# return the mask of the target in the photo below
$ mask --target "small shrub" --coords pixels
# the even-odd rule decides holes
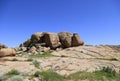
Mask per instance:
[[[18,59],[14,58],[10,61],[18,61]]]
[[[108,60],[114,61],[118,61],[118,59],[116,58],[111,58]]]
[[[42,72],[38,71],[37,72],[36,71],[34,75],[35,77],[39,77],[39,76],[43,78],[43,80],[48,81],[64,81],[64,77],[54,72],[50,71],[44,71]]]
[[[79,52],[83,53],[85,52],[81,51]]]
[[[31,58],[29,58],[25,61],[33,61],[33,59]]]
[[[39,68],[40,65],[38,61],[36,60],[34,61],[33,62],[34,66],[37,68]]]
[[[36,71],[34,75],[35,77],[39,77],[41,74],[41,72],[40,71]]]
[[[31,55],[31,58],[37,58],[44,57],[48,57],[55,56],[50,53],[42,53],[44,54],[39,54]]]
[[[62,55],[60,56],[62,57],[66,57],[68,56]]]
[[[106,72],[107,73],[112,75],[110,76],[115,76],[116,72],[115,70],[109,67],[102,67],[104,68],[100,71],[102,72]]]
[[[67,77],[68,80],[78,81],[81,80],[87,80],[85,79],[92,81],[119,81],[120,79],[120,74],[116,73],[116,71],[109,67],[102,67],[104,68],[98,71],[92,72],[93,73],[89,72],[77,72],[72,74]]]
[[[6,73],[6,75],[11,76],[15,75],[19,75],[20,74],[16,69],[12,69],[12,70]]]

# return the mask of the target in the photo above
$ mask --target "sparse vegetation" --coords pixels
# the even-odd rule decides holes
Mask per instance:
[[[25,61],[33,61],[33,59],[31,58],[29,58]]]
[[[10,61],[18,61],[18,59],[14,58]]]
[[[118,59],[116,58],[111,58],[108,60],[114,61],[118,61]]]
[[[55,56],[50,53],[44,53],[42,54],[37,54],[29,56],[32,58],[37,58],[44,57],[48,57]]]
[[[120,74],[116,73],[115,70],[112,69],[108,67],[104,67],[102,70],[93,72],[94,73],[86,72],[79,72],[72,74],[67,77],[67,79],[76,81],[81,80],[85,80],[86,79],[92,81],[97,81],[95,80],[99,81],[97,80],[102,81],[110,81],[115,80],[116,81],[120,81]]]
[[[13,69],[5,74],[8,76],[19,75],[20,74],[16,69]]]
[[[102,67],[104,68],[98,71],[92,72],[77,72],[70,75],[66,77],[60,75],[54,72],[50,71],[45,71],[41,72],[39,71],[35,72],[34,77],[42,77],[43,81],[78,81],[82,80],[97,81],[120,81],[120,74],[116,73],[115,70],[114,70],[109,67]]]
[[[118,61],[118,59],[117,58],[97,58],[95,59],[104,60],[114,61]]]
[[[120,74],[116,73],[117,72],[113,69],[109,67],[103,67],[101,70],[93,72],[84,72],[86,71],[82,72],[77,72],[70,75],[66,77],[60,75],[56,73],[49,70],[47,71],[36,71],[33,76],[30,77],[39,77],[43,79],[43,81],[78,81],[82,80],[97,81],[120,81]],[[23,81],[23,77],[20,75],[18,74],[20,74],[17,70],[13,69],[7,73],[5,74],[10,77],[11,77],[10,80],[11,81]],[[1,78],[1,80],[6,79],[6,76],[5,78]],[[29,76],[28,74],[27,76]],[[36,65],[36,62],[35,63]],[[37,66],[38,68],[38,65]]]
[[[50,71],[44,71],[42,72],[39,71],[35,72],[34,76],[37,77],[42,77],[44,79],[42,80],[49,81],[64,81],[64,77],[54,72]]]
[[[116,72],[115,70],[109,67],[102,67],[104,68],[100,71],[105,72],[111,74],[114,76],[115,76]]]
[[[23,52],[21,53],[16,55],[16,56],[21,57],[28,57],[29,56],[27,52]]]
[[[34,61],[33,62],[34,66],[37,68],[39,68],[40,65],[38,61],[36,60]]]
[[[36,77],[37,77],[41,76],[41,72],[40,71],[36,71],[34,75]]]

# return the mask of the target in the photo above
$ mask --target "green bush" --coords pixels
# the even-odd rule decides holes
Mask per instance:
[[[48,57],[55,56],[50,53],[44,53],[42,54],[36,54],[29,56],[32,58],[37,58],[44,57]]]
[[[41,72],[40,71],[36,71],[34,75],[36,77],[37,77],[41,76]]]
[[[118,61],[118,59],[116,58],[97,58],[95,59],[103,60],[114,61]]]
[[[54,72],[50,71],[44,71],[42,72],[39,71],[35,72],[34,76],[37,77],[42,77],[44,79],[42,80],[49,81],[64,81],[64,77]]]
[[[109,67],[102,67],[104,68],[100,71],[102,72],[106,72],[104,73],[110,74],[111,78],[113,76],[115,76],[116,72],[115,70]]]
[[[104,68],[98,71],[92,72],[77,72],[72,74],[67,77],[67,79],[75,81],[81,80],[85,80],[86,79],[92,81],[111,81],[115,80],[116,81],[120,81],[120,74],[116,73],[116,71],[109,67],[102,67]]]
[[[6,73],[6,75],[11,76],[15,75],[19,75],[20,74],[16,69],[12,69],[12,70]]]
[[[39,68],[40,65],[38,61],[36,59],[34,62],[33,60],[33,65],[37,68]]]
[[[33,59],[31,58],[29,58],[25,61],[33,61]]]

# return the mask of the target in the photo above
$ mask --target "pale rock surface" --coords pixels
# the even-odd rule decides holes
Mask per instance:
[[[77,47],[73,47],[62,50],[56,51],[58,52],[53,52],[51,53],[56,56],[51,57],[39,58],[33,58],[33,60],[35,60],[39,62],[40,66],[39,66],[40,68],[39,69],[34,66],[32,62],[34,61],[29,62],[25,60],[29,59],[28,58],[18,57],[13,57],[19,60],[17,61],[9,61],[14,58],[11,57],[4,57],[0,59],[0,75],[2,75],[14,68],[21,72],[23,72],[28,73],[32,75],[33,74],[37,71],[43,71],[50,70],[55,72],[61,75],[66,76],[67,76],[73,73],[80,71],[94,72],[94,71],[102,69],[104,67],[110,67],[114,69],[118,72],[120,72],[120,53],[118,52],[113,52],[115,51],[111,48],[106,46],[81,46]],[[112,61],[108,59],[115,58],[119,60],[117,61]]]

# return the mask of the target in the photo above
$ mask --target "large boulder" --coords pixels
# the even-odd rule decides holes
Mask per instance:
[[[42,38],[44,34],[43,32],[39,32],[32,34],[31,39],[32,42],[40,42],[41,43],[42,42]]]
[[[69,32],[62,32],[58,33],[59,38],[63,48],[71,47],[72,38],[72,34]]]
[[[34,53],[35,53],[35,51],[39,52],[37,53],[42,52],[43,52],[43,48],[46,47],[44,48],[49,47],[50,47],[50,50],[56,50],[58,48],[66,48],[70,47],[75,46],[83,45],[84,43],[80,38],[78,34],[76,34],[76,33],[72,35],[72,33],[68,32],[61,32],[57,34],[58,33],[44,32],[39,32],[32,34],[30,39],[29,39],[19,46],[21,47],[25,47],[27,52],[29,50],[29,52]],[[34,47],[32,46],[36,47],[36,50],[33,49],[31,47]],[[30,49],[31,48],[31,51]]]
[[[61,45],[60,41],[59,43],[59,38],[57,34],[55,33],[44,33],[43,42],[47,45],[45,46],[52,48],[50,49],[55,49]]]
[[[0,44],[0,49],[4,48],[8,48],[6,45],[2,44]]]
[[[15,56],[16,54],[16,53],[15,49],[9,48],[2,48],[4,49],[0,49],[0,57],[9,56]]]
[[[72,37],[72,46],[79,46],[84,44],[84,43],[80,38],[78,34],[79,33],[74,33]]]

